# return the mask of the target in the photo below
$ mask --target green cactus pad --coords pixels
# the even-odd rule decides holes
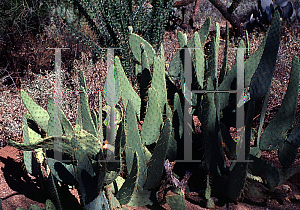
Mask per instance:
[[[172,186],[173,187],[168,188],[170,193],[170,195],[169,196],[167,192],[166,199],[167,203],[168,203],[172,210],[185,210],[185,201],[184,196],[180,189]]]
[[[74,185],[76,184],[75,179],[75,173],[74,166],[71,164],[67,164],[53,158],[47,157],[48,168],[49,167],[51,171],[51,172],[58,180],[59,181],[68,185]]]
[[[15,210],[43,210],[43,208],[41,207],[37,207],[36,205],[32,205],[26,209],[23,209],[19,207]]]
[[[151,83],[151,87],[158,91],[157,92],[158,100],[161,111],[161,113],[163,113],[164,107],[167,102],[167,94],[166,85],[165,72],[163,66],[165,61],[163,61],[160,57],[156,57],[155,55],[154,60],[153,71],[153,75]]]
[[[77,118],[81,118],[82,120],[81,124],[83,129],[92,134],[96,136],[99,134],[96,131],[96,129],[92,119],[88,101],[88,97],[87,94],[82,86],[80,88],[80,95],[79,104],[80,108],[78,108]],[[77,125],[77,120],[76,123]]]
[[[145,190],[140,189],[140,190],[134,192],[129,203],[127,205],[130,207],[141,207],[149,205],[153,205],[153,203],[150,199],[150,197],[151,191]]]
[[[119,81],[120,86],[121,90],[121,96],[124,107],[127,107],[128,100],[130,99],[132,100],[135,112],[138,116],[139,121],[140,119],[141,100],[140,98],[133,88],[129,82],[121,65],[120,60],[116,55],[115,60],[115,64]]]
[[[208,37],[208,36],[210,29],[211,23],[211,19],[209,16],[201,27],[199,31],[200,39],[202,45],[204,46],[205,43]]]
[[[276,189],[275,188],[278,184],[280,180],[280,177],[279,172],[277,168],[271,165],[271,164],[260,158],[250,155],[250,160],[254,160],[254,162],[250,162],[249,165],[249,169],[250,173],[256,176],[260,176],[264,179],[266,187],[272,190]]]
[[[106,197],[103,191],[101,191],[97,197],[92,201],[86,205],[85,204],[85,208],[86,210],[90,210],[101,209],[110,210],[108,202]]]
[[[41,148],[53,150],[54,148],[53,141],[54,143],[54,137],[52,136],[50,137],[48,137],[35,142],[36,143],[28,144],[21,143],[15,142],[10,140],[9,143],[12,146],[22,150],[29,151]],[[73,154],[73,149],[71,145],[70,144],[71,140],[66,137],[61,137],[62,139],[62,152],[68,154]]]
[[[151,189],[157,187],[160,183],[164,167],[164,163],[166,156],[167,151],[170,137],[171,133],[172,126],[169,118],[167,118],[162,129],[159,139],[155,147],[154,151],[150,160],[147,164],[147,172],[148,172],[147,176],[147,180],[144,186],[144,189]]]
[[[118,79],[118,76],[115,69],[114,71],[114,75],[113,82],[114,80],[113,84],[112,84],[108,83],[109,79],[110,78],[106,78],[103,90],[103,96],[105,100],[109,106],[114,106],[118,103],[121,96],[121,92]],[[108,89],[111,93],[113,89],[113,85],[114,85],[114,99],[113,101],[109,101],[108,94],[107,96]]]
[[[132,169],[133,159],[135,152],[137,153],[138,167],[137,187],[140,188],[145,183],[147,171],[146,164],[145,156],[143,151],[143,147],[141,141],[141,137],[140,137],[137,125],[135,113],[130,110],[133,110],[133,104],[131,100],[129,100],[127,109],[126,114],[126,140],[125,151],[126,157],[127,171],[130,173]]]
[[[46,202],[45,207],[46,205],[46,210],[56,210],[56,209],[53,203],[50,199],[47,199]]]
[[[287,168],[291,166],[295,160],[297,156],[298,152],[298,147],[294,147],[296,146],[290,144],[289,142],[285,141],[282,147],[278,149],[278,157],[282,166],[285,168]]]
[[[179,125],[179,132],[180,138],[182,138],[184,126],[184,118],[182,109],[180,100],[179,95],[178,93],[175,93],[174,98],[174,102],[173,115],[173,117],[176,111],[178,115]]]
[[[49,99],[48,102],[47,107],[47,111],[49,115],[48,130],[47,135],[50,136],[62,136],[61,116],[60,109],[54,102],[54,100]],[[55,118],[56,114],[58,114],[57,118],[56,116]],[[56,113],[57,111],[58,113]]]
[[[80,192],[85,206],[89,204],[89,203],[93,203],[93,200],[97,198],[97,178],[94,173],[92,165],[88,157],[85,153],[79,142],[76,138],[72,138],[71,144],[74,149],[74,153],[73,158],[78,161],[78,164],[76,174],[76,178],[78,182],[80,188]]]
[[[116,209],[121,207],[119,206],[121,206],[119,202],[112,192],[113,185],[112,183],[110,184],[106,186],[105,185],[106,191],[106,193],[108,201],[110,208],[111,209]]]
[[[141,57],[142,51],[140,45],[142,43],[144,44],[145,48],[144,48],[147,53],[149,61],[150,66],[151,65],[153,64],[153,60],[156,53],[152,46],[145,40],[136,34],[132,33],[129,37],[129,41],[130,47],[132,51],[134,56],[139,63],[141,63]]]
[[[100,140],[97,138],[92,134],[82,129],[82,130],[73,132],[73,137],[77,139],[80,143],[81,146],[85,152],[90,158],[94,159],[94,157],[98,154],[101,149],[102,151],[102,145],[100,144]]]
[[[33,176],[37,176],[39,173],[39,166],[37,161],[34,156],[32,151],[23,151],[24,161],[24,162],[27,172]],[[23,116],[22,132],[23,136],[23,143],[28,144],[29,144],[41,139],[41,136],[28,127],[26,115],[25,113]]]
[[[157,91],[153,88],[151,86],[148,91],[148,98],[149,96],[147,110],[144,122],[143,123],[141,130],[141,135],[142,143],[145,145],[149,145],[157,141],[159,137],[160,132],[160,128],[163,122],[161,111],[158,101]]]
[[[297,173],[298,171],[299,173],[300,168],[299,164],[298,166],[295,166],[287,168],[282,168],[279,170],[279,174],[280,180],[278,184],[279,185],[283,184],[286,181],[291,177]]]
[[[292,69],[290,75],[290,79],[286,94],[282,102],[282,104],[276,115],[268,125],[264,131],[261,138],[259,145],[261,150],[275,150],[281,148],[286,138],[286,134],[293,124],[295,117],[298,100],[299,84],[299,61],[297,57],[294,57],[292,65]]]
[[[267,39],[265,48],[259,64],[258,67],[251,80],[250,89],[250,95],[253,100],[257,100],[261,97],[265,96],[269,89],[270,88],[275,68],[277,56],[278,51],[280,42],[280,16],[278,11],[277,11],[274,16],[273,21],[272,19],[272,24],[268,33],[268,37]]]
[[[288,136],[286,140],[288,142],[292,145],[297,148],[300,147],[300,125],[296,125],[298,126],[295,126]]]
[[[122,206],[128,203],[131,199],[132,193],[133,195],[135,188],[136,190],[137,178],[137,174],[138,170],[137,165],[137,160],[136,153],[134,153],[133,163],[132,165],[132,169],[127,178],[118,192],[116,196]]]
[[[49,130],[48,129],[48,124],[49,118],[50,118],[48,114],[43,108],[36,104],[24,90],[21,90],[21,96],[22,100],[30,114],[33,118],[36,123],[45,131]]]
[[[228,63],[228,54],[229,48],[228,50],[229,46],[229,28],[228,21],[226,21],[226,28],[225,37],[226,35],[225,42],[224,54],[222,66],[220,73],[220,74],[218,82],[220,84],[222,83],[225,77],[228,73],[227,71]]]
[[[221,143],[221,139],[218,136],[219,130],[217,124],[216,126],[217,120],[217,111],[216,109],[214,93],[207,93],[203,95],[202,106],[203,111],[202,112],[203,126],[205,142],[205,155],[204,153],[206,168],[214,175],[220,174],[220,169],[224,168],[225,163],[225,159],[224,154]],[[207,90],[213,89],[212,77],[209,77],[207,83]]]
[[[183,71],[183,67],[182,62],[180,56],[181,52],[184,52],[184,50],[178,50],[173,57],[169,65],[169,69],[168,72],[170,76],[172,76],[177,77],[179,73],[182,73]],[[180,31],[178,31],[177,37],[178,35],[179,48],[182,48],[187,45],[187,38],[185,34],[184,34]]]
[[[245,196],[251,198],[260,199],[264,199],[268,198],[268,195],[264,193],[267,192],[268,189],[261,183],[257,181],[251,179],[247,179],[247,183],[244,189]]]
[[[233,162],[230,168],[231,172],[228,180],[226,190],[226,194],[230,199],[235,200],[239,197],[243,188],[244,188],[247,175],[247,171],[250,163],[246,162]],[[250,146],[251,136],[251,128],[253,120],[254,112],[254,108],[255,102],[251,101],[248,108],[246,117],[245,130],[245,143],[245,151],[236,151],[239,152],[244,152],[244,159],[247,160],[249,159]],[[250,172],[252,172],[251,169]]]
[[[193,39],[193,44],[192,48],[200,48],[198,49],[192,50],[192,58],[195,70],[196,70],[197,81],[201,89],[203,89],[204,76],[205,68],[205,61],[204,52],[201,41],[200,42],[200,37],[198,33],[199,32],[195,32]]]

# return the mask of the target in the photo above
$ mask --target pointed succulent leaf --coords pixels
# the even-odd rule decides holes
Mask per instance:
[[[79,85],[83,87],[85,91],[87,91],[87,87],[85,78],[84,73],[83,71],[79,71]]]

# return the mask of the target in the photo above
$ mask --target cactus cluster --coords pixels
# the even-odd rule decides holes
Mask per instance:
[[[280,15],[276,12],[266,37],[255,52],[245,60],[241,54],[237,53],[235,65],[229,70],[227,62],[228,56],[229,30],[226,24],[226,42],[223,64],[219,74],[217,68],[220,37],[219,24],[216,25],[217,33],[210,41],[210,49],[205,56],[204,47],[210,28],[210,17],[189,42],[185,34],[178,32],[179,50],[174,56],[167,72],[165,67],[164,48],[160,46],[158,54],[148,42],[131,30],[129,37],[129,44],[136,61],[136,72],[140,94],[131,86],[118,56],[114,57],[114,100],[108,100],[106,107],[99,106],[99,111],[90,111],[84,74],[80,71],[80,97],[75,128],[68,120],[52,98],[48,100],[47,111],[41,108],[22,89],[21,97],[29,112],[23,116],[23,143],[10,141],[11,146],[24,150],[24,160],[27,171],[34,176],[41,174],[44,178],[52,180],[51,185],[54,190],[56,208],[63,209],[62,201],[57,189],[63,185],[75,186],[80,193],[81,207],[88,209],[125,209],[124,205],[134,206],[151,205],[154,201],[150,197],[151,191],[157,192],[163,198],[158,200],[169,204],[172,209],[184,209],[184,196],[187,180],[194,177],[198,185],[204,188],[207,207],[214,208],[212,195],[234,200],[238,199],[243,189],[247,195],[259,196],[256,188],[245,187],[246,181],[262,185],[271,190],[282,183],[299,170],[300,166],[290,167],[294,161],[299,147],[299,118],[295,119],[295,115],[297,104],[299,80],[299,59],[294,57],[288,89],[283,102],[277,114],[261,134],[261,128],[257,131],[252,128],[252,121],[257,108],[267,102],[276,62],[280,35]],[[184,142],[188,133],[193,139],[193,158],[199,162],[192,163],[192,176],[189,172],[179,184],[180,172],[168,170],[167,174],[170,184],[165,180],[164,188],[160,189],[164,168],[170,162],[185,158]],[[279,170],[260,158],[262,150],[274,150],[279,149],[278,155],[283,168]],[[202,124],[200,134],[195,133],[194,123],[185,123],[186,115],[197,117]],[[240,126],[245,139],[241,138],[236,141],[230,135],[229,128]],[[244,120],[242,126],[236,124],[236,112],[242,110]],[[113,126],[117,127],[108,140],[103,132]],[[61,152],[69,162],[64,162],[56,158],[54,152]],[[243,89],[237,94],[229,93],[242,85]],[[237,49],[244,51],[245,45],[242,39]],[[178,89],[172,78],[180,78],[180,85]],[[244,73],[242,82],[237,76],[242,68]],[[191,59],[191,74],[185,69]],[[230,167],[226,165],[226,157],[232,161]],[[42,173],[42,166],[47,168],[48,174]],[[121,97],[124,109],[117,103]],[[191,90],[208,91],[195,94]],[[105,158],[110,154],[116,162]],[[266,110],[263,107],[261,124]],[[106,83],[107,90],[112,90],[109,83]],[[250,90],[244,98],[245,88]],[[140,131],[137,124],[143,121]],[[255,141],[255,146],[250,146],[250,141]],[[118,120],[113,120],[115,111]],[[99,102],[102,96],[99,92]]]

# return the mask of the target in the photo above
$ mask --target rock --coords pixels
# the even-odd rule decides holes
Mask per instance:
[[[286,0],[276,0],[275,3],[277,6],[281,7],[285,7],[288,3],[288,1]]]
[[[258,1],[259,7],[262,7],[258,9],[261,9],[263,13],[264,12],[265,12],[267,6],[273,5],[273,4],[272,0],[260,0]]]
[[[278,186],[275,188],[281,191],[281,193],[288,193],[292,191],[290,186],[288,185],[283,185],[285,184]]]
[[[296,203],[300,203],[300,195],[298,194],[293,194],[289,197],[289,201],[290,199],[291,201]]]
[[[298,8],[297,12],[297,16],[300,20],[300,8]]]
[[[284,7],[282,7],[282,19],[285,19],[283,20],[290,18],[293,14],[293,6],[292,2],[288,2],[288,4]]]

